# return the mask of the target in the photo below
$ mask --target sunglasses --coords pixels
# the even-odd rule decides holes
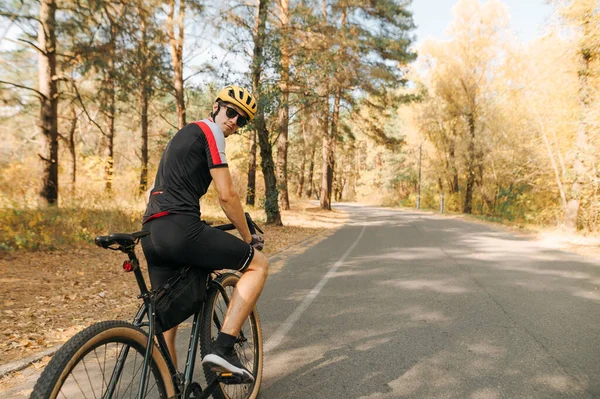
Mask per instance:
[[[248,122],[248,117],[246,117],[242,115],[235,109],[229,106],[225,105],[223,105],[226,109],[226,116],[231,119],[235,118],[237,115],[237,119],[236,122],[237,126],[241,128],[245,126]]]

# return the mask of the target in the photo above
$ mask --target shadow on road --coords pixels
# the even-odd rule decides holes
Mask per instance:
[[[326,286],[281,344],[266,356],[263,398],[396,398],[400,397],[431,398],[583,398],[600,396],[600,365],[597,360],[600,354],[600,263],[576,255],[546,248],[534,242],[478,224],[417,213],[355,208],[349,210],[354,216],[345,229],[310,251],[326,258],[328,265],[341,255],[365,225],[367,231],[350,256],[330,279]],[[309,254],[289,260],[285,269],[270,284],[279,284],[277,300],[280,307],[290,309],[297,305],[313,287],[307,276],[311,270]],[[328,266],[321,264],[321,276]],[[268,298],[265,307],[271,309]]]

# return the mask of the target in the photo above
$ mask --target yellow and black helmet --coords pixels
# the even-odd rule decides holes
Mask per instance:
[[[257,111],[257,104],[255,99],[253,95],[245,89],[241,87],[233,85],[229,85],[224,88],[219,92],[217,96],[216,101],[222,101],[226,102],[231,103],[239,107],[245,112],[246,112],[250,120],[253,120]]]

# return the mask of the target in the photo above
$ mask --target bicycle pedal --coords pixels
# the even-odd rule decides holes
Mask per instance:
[[[221,383],[228,384],[239,384],[243,383],[243,376],[229,372],[227,373],[221,373],[218,377],[218,378]]]

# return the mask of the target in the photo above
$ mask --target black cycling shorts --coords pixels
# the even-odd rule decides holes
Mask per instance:
[[[229,269],[243,271],[249,266],[254,254],[254,250],[252,246],[233,235],[210,226],[195,216],[176,214],[169,214],[158,218],[150,220],[143,225],[143,230],[152,233],[141,240],[144,254],[147,261],[152,288],[155,288],[165,283],[170,276],[179,268],[188,265],[204,269],[208,272],[215,270]]]

